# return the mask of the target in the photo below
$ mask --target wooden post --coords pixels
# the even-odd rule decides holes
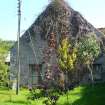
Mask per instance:
[[[18,68],[17,77],[17,81],[16,92],[17,96],[19,94],[19,90],[20,80],[20,30],[21,16],[21,2],[22,1],[18,0],[18,26],[17,39],[18,44],[17,51],[17,64]]]

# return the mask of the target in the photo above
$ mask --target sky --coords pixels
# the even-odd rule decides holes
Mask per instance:
[[[75,10],[80,12],[83,16],[85,18],[93,25],[97,28],[104,27],[105,27],[105,0],[66,0],[71,7]],[[4,40],[17,40],[17,8],[17,0],[1,0],[0,3],[0,38]],[[28,29],[28,28],[35,20],[40,13],[45,9],[48,4],[50,0],[21,0],[22,2],[22,11],[21,28],[21,34],[25,32],[24,31]]]

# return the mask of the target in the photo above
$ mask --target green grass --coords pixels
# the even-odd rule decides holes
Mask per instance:
[[[61,96],[60,97],[57,103],[57,105],[105,105],[105,84],[97,84],[93,87],[88,85],[86,86],[80,86],[68,92],[68,102],[67,99],[67,94],[65,94]],[[32,101],[27,100],[27,95],[29,94],[28,90],[23,89],[21,90],[19,95],[17,96],[15,93],[15,91],[8,90],[3,88],[0,88],[0,105],[43,105],[45,104],[42,104],[42,100],[43,102],[44,98],[42,98]]]
[[[25,89],[22,89],[19,94],[20,95],[16,95],[16,92],[15,91],[9,90],[5,88],[0,88],[0,105],[42,105],[42,101],[45,99],[42,98],[38,100],[33,101],[29,100],[27,100],[27,97],[29,93],[29,91]]]
[[[97,84],[93,87],[88,85],[86,86],[80,86],[74,89],[73,90],[68,92],[69,98],[68,104],[67,101],[66,102],[64,101],[67,100],[67,96],[65,95],[60,97],[59,101],[58,102],[59,105],[105,105],[105,84]]]
[[[22,90],[20,94],[17,96],[15,93],[15,91],[7,90],[9,89],[4,89],[4,91],[1,87],[0,92],[0,105],[26,105],[27,103],[26,95],[29,93],[25,90]]]

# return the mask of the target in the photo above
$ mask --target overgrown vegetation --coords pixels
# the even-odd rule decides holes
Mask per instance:
[[[58,65],[59,65],[61,70],[66,71],[66,70],[69,71],[73,69],[77,58],[77,49],[74,47],[72,45],[67,37],[66,37],[64,38],[63,38],[60,45],[59,44],[58,53]]]
[[[99,41],[97,39],[94,34],[95,33],[90,33],[90,35],[89,33],[87,37],[81,37],[81,38],[78,44],[78,62],[82,64],[82,65],[86,65],[86,66],[90,72],[91,76],[92,82],[94,82],[93,72],[92,71],[92,67],[94,62],[101,52],[100,45]]]
[[[10,41],[4,41],[0,39],[0,85],[6,85],[8,81],[8,71],[9,73],[8,68],[9,70],[8,65],[5,64],[5,61],[9,51],[12,46],[14,42]]]

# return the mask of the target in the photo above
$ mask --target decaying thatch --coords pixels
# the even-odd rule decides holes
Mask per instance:
[[[67,3],[66,3],[62,0],[57,0],[52,2],[48,5],[48,6],[44,11],[36,20],[29,29],[31,33],[31,34],[35,34],[36,31],[39,31],[42,38],[42,39],[46,39],[51,31],[55,32],[57,35],[58,36],[64,31],[68,32],[70,36],[71,35],[76,36],[78,34],[84,33],[85,32],[92,31],[94,28],[84,19],[83,18],[79,13],[75,11],[71,8],[69,7]],[[26,33],[27,33],[26,31],[25,36],[28,37]]]
[[[44,11],[44,12],[39,15],[39,16],[29,29],[29,30],[33,36],[37,32],[39,32],[41,36],[41,38],[45,40],[49,38],[48,37],[49,33],[54,32],[57,36],[57,42],[59,42],[59,40],[61,33],[65,31],[65,33],[66,31],[71,38],[71,36],[74,37],[81,37],[81,35],[84,35],[88,33],[89,32],[95,32],[97,36],[97,31],[91,24],[86,21],[86,19],[84,19],[80,13],[74,10],[69,6],[68,5],[64,0],[53,0]],[[28,37],[28,34],[26,34],[27,32],[25,34],[26,37]],[[100,31],[99,33],[98,31],[98,36],[99,34],[101,35]]]
[[[99,30],[103,33],[104,33],[105,36],[105,28],[98,28],[98,30]]]

